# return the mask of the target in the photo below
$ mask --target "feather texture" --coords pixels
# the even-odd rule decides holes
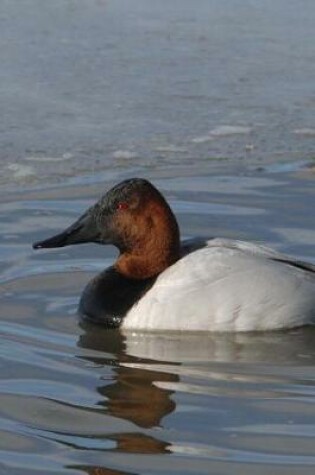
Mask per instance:
[[[123,328],[155,330],[226,331],[255,331],[280,329],[304,325],[315,321],[315,274],[310,263],[308,270],[296,264],[300,262],[266,247],[247,242],[224,239],[213,239],[206,242],[205,247],[188,254],[166,270],[159,276],[154,285],[128,312],[122,324]]]

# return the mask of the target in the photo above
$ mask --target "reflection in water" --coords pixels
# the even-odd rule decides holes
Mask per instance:
[[[19,323],[12,322],[17,296],[13,292],[3,319],[2,357],[4,361],[0,392],[2,416],[9,426],[0,432],[0,441],[11,447],[13,432],[15,452],[29,449],[18,446],[19,429],[30,445],[34,460],[28,462],[37,468],[48,455],[68,469],[95,475],[126,475],[136,473],[149,473],[151,464],[163,462],[162,473],[171,474],[175,463],[179,473],[189,473],[184,470],[188,459],[192,466],[191,473],[209,474],[209,464],[221,464],[214,473],[222,473],[224,466],[236,461],[241,465],[233,472],[232,468],[223,473],[231,475],[236,472],[249,474],[243,468],[254,462],[257,468],[272,463],[275,468],[292,463],[309,464],[314,461],[311,437],[314,432],[310,418],[314,399],[315,329],[307,328],[286,332],[242,334],[217,334],[121,332],[83,323],[79,329],[77,318],[66,312],[61,315],[58,304],[51,313],[43,312],[44,305],[38,308],[38,318],[34,324],[28,317]],[[20,299],[20,305],[29,302],[29,291],[22,288]],[[10,464],[10,450],[4,449],[0,454]],[[68,455],[60,461],[59,453]],[[290,472],[272,471],[278,475]]]
[[[137,475],[133,472],[128,472],[117,470],[109,469],[111,468],[100,467],[94,466],[96,467],[88,466],[79,466],[77,465],[73,468],[79,469],[85,472],[89,475]],[[68,467],[71,468],[73,467]]]
[[[96,194],[80,183],[80,187],[36,191],[7,198],[14,203],[4,210],[3,221],[8,234],[0,239],[1,301],[0,458],[3,469],[12,475],[41,473],[44,465],[46,473],[102,475],[131,475],[136,473],[187,474],[264,475],[271,472],[275,475],[314,475],[314,403],[315,329],[309,328],[282,332],[249,334],[121,333],[86,324],[79,327],[76,314],[77,300],[90,276],[112,262],[113,250],[99,246],[53,251],[40,255],[32,253],[30,243],[40,238],[39,228],[60,228],[78,206],[77,198],[90,198]],[[313,180],[298,179],[288,175],[265,176],[232,177],[216,176],[169,181],[161,179],[162,189],[169,190],[175,203],[185,203],[184,208],[177,210],[186,236],[216,234],[264,241],[280,245],[282,250],[308,260],[314,255]],[[228,216],[214,212],[231,203],[239,207],[265,210],[257,216],[244,214]],[[201,203],[217,203],[219,208],[209,210],[209,220],[199,213]],[[68,201],[60,201],[60,208],[49,209],[49,203],[66,197]],[[189,213],[196,208],[195,216]]]
[[[315,331],[313,327],[305,328],[295,329],[289,331],[241,333],[191,333],[169,332],[165,333],[133,332],[125,332],[126,354],[133,357],[180,363],[189,362],[219,362],[232,363],[241,362],[250,364],[259,363],[311,364],[315,358],[315,350],[314,343]]]
[[[134,363],[138,363],[138,359],[126,354],[125,349],[125,339],[118,330],[107,330],[83,322],[85,332],[79,339],[78,346],[115,355],[115,359],[111,359],[110,363],[113,367],[114,382],[110,384],[103,384],[101,379],[97,391],[102,397],[98,404],[104,406],[108,414],[131,422],[142,428],[147,429],[159,426],[164,417],[175,410],[175,404],[171,397],[173,391],[162,389],[153,384],[157,381],[173,383],[178,381],[178,376],[158,371],[129,367]],[[116,450],[131,453],[154,454],[168,452],[168,443],[147,435],[142,430],[137,433],[126,433],[116,434],[107,438],[116,442]],[[109,359],[90,356],[86,358],[98,364],[109,364]]]
[[[157,454],[178,452],[169,440],[162,440],[152,435],[152,429],[163,424],[163,419],[172,412],[176,414],[175,392],[202,394],[217,398],[221,397],[254,398],[259,394],[259,398],[295,397],[294,391],[290,392],[281,386],[301,384],[299,372],[302,364],[307,375],[307,366],[315,364],[314,329],[308,328],[291,331],[260,334],[226,334],[146,333],[110,331],[84,323],[84,334],[79,338],[78,346],[98,352],[102,355],[111,355],[110,363],[114,369],[114,381],[108,384],[100,382],[97,391],[103,397],[98,403],[103,406],[108,414],[132,422],[140,428],[139,432],[127,432],[106,436],[115,443],[115,451],[127,453]],[[109,358],[89,355],[87,358],[97,364],[109,364]],[[287,367],[283,376],[283,365]]]

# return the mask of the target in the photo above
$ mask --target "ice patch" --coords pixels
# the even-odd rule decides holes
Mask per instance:
[[[7,166],[7,169],[13,172],[13,176],[16,178],[23,178],[33,176],[35,175],[35,171],[33,167],[25,165],[23,165],[15,163],[16,164],[11,164]]]
[[[112,156],[113,156],[114,159],[120,159],[127,160],[132,159],[137,157],[136,153],[126,150],[118,150],[114,152]]]
[[[65,160],[69,160],[69,159],[73,158],[73,154],[69,153],[64,153],[62,156],[58,157],[59,156],[54,157],[50,156],[29,156],[25,157],[25,160],[29,161],[44,162],[61,162]]]
[[[185,153],[187,150],[184,148],[173,145],[169,144],[171,145],[158,146],[153,149],[157,152],[166,153]]]
[[[222,136],[233,135],[244,134],[248,134],[252,131],[250,127],[242,126],[237,126],[223,125],[221,126],[216,127],[210,131],[210,135],[213,136]]]
[[[194,143],[204,143],[212,140],[218,137],[222,137],[232,135],[243,135],[248,134],[253,130],[249,127],[243,126],[221,125],[223,126],[218,126],[213,129],[206,135],[198,137],[193,138],[192,141]]]
[[[206,135],[204,136],[196,137],[192,139],[192,142],[195,143],[205,143],[213,140],[214,138],[214,137],[210,135]]]
[[[315,128],[302,128],[300,129],[295,129],[294,132],[295,134],[300,135],[309,136],[314,137],[315,135]]]

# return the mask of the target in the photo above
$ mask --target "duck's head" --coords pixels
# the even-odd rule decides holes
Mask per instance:
[[[112,244],[119,249],[120,255],[115,264],[118,271],[127,277],[139,279],[143,279],[157,275],[171,265],[179,258],[180,248],[179,230],[176,219],[168,204],[160,192],[147,180],[136,178],[123,181],[107,192],[95,205],[90,208],[74,223],[62,232],[48,239],[33,244],[33,249],[63,247],[69,245],[91,242],[103,244]]]

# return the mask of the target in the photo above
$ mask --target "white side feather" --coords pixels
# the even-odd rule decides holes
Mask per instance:
[[[162,273],[153,286],[128,313],[123,322],[123,328],[128,329],[159,330],[223,331],[250,331],[289,328],[315,322],[315,273],[293,266],[298,262],[269,248],[247,242],[224,239],[212,239],[206,243],[206,247],[188,254]],[[289,260],[294,265],[289,265]]]

